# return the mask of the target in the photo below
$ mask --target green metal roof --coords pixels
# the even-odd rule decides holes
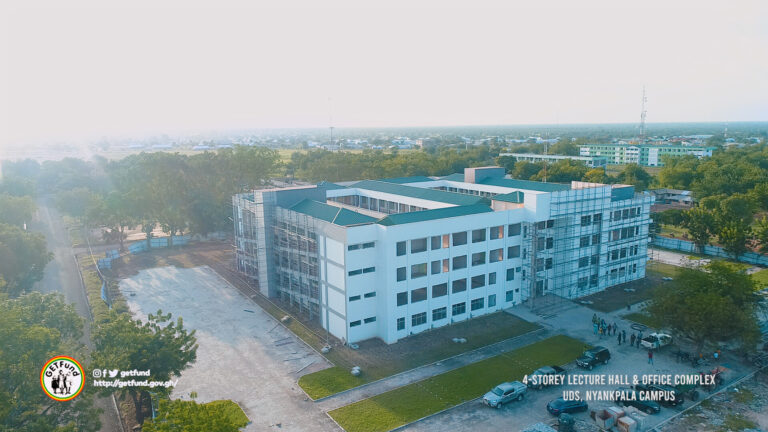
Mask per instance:
[[[455,173],[441,178],[441,180],[455,181],[460,182],[464,182],[465,177],[463,173]]]
[[[290,210],[308,215],[312,217],[326,221],[341,226],[348,226],[375,222],[378,219],[368,216],[343,208],[338,207],[307,199],[305,199],[290,207]]]
[[[324,181],[323,181],[319,183],[316,186],[325,188],[329,190],[341,189],[345,189],[347,187],[330,182]]]
[[[481,213],[494,212],[488,205],[479,204],[469,205],[413,212],[393,214],[379,220],[377,223],[381,225],[388,226],[419,222],[442,219]]]
[[[397,184],[378,181],[365,180],[349,186],[350,187],[387,193],[438,202],[462,206],[482,203],[487,205],[490,201],[483,197],[478,196],[461,194],[432,189],[422,188]]]
[[[552,192],[570,190],[570,185],[557,183],[548,183],[524,180],[500,178],[485,178],[479,182],[479,184],[512,188],[545,192]]]
[[[401,177],[395,178],[379,179],[378,181],[386,182],[390,183],[401,184],[421,182],[425,182],[434,181],[432,178],[424,176],[412,176],[410,177]]]
[[[510,193],[504,194],[495,195],[492,199],[494,200],[507,202],[514,203],[524,203],[524,193],[520,191],[515,191]]]

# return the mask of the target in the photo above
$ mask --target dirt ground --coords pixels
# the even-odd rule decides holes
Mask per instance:
[[[718,394],[663,426],[662,430],[666,432],[708,431],[717,432],[750,430],[768,430],[768,371],[763,370],[750,379],[746,380],[722,393]]]

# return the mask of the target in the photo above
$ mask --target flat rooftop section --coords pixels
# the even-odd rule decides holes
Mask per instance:
[[[492,199],[496,201],[500,201],[513,203],[517,203],[519,204],[524,203],[524,193],[520,191],[517,191],[506,194],[495,195]]]
[[[491,208],[486,205],[479,204],[473,205],[461,206],[404,213],[394,214],[388,216],[378,221],[378,224],[386,226],[398,225],[432,220],[436,220],[482,213],[493,212]]]
[[[569,190],[571,189],[570,184],[550,183],[538,182],[534,181],[500,178],[485,178],[476,184],[488,185],[525,190],[545,192],[553,192]]]
[[[349,186],[354,188],[380,192],[414,198],[462,206],[478,204],[487,204],[490,202],[486,198],[477,196],[461,194],[432,189],[409,186],[379,181],[368,180],[364,180]]]
[[[421,182],[427,182],[435,180],[425,176],[412,176],[410,177],[401,177],[393,178],[379,179],[379,181],[398,184],[416,183]]]
[[[364,224],[376,222],[376,218],[359,213],[348,209],[330,205],[316,201],[305,199],[290,207],[290,210],[300,213],[341,226],[347,226]]]

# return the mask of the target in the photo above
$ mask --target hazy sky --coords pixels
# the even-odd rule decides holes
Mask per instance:
[[[273,1],[132,1],[121,2],[127,7],[107,6],[102,1],[4,2],[2,56],[0,60],[3,141],[14,143],[27,139],[249,127],[328,127],[330,106],[335,126],[367,126],[639,122],[642,85],[647,85],[649,122],[768,120],[768,8],[765,1],[497,1]]]

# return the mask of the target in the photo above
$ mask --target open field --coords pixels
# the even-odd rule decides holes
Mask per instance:
[[[654,319],[645,312],[634,312],[622,316],[624,319],[638,323],[646,326],[650,329],[656,330],[661,329],[662,326],[660,322]]]
[[[566,336],[559,335],[458,369],[375,396],[329,412],[330,416],[349,432],[372,432],[387,431],[459,404],[479,397],[502,381],[520,380],[526,374],[544,365],[555,364],[565,364],[574,360],[583,351],[584,343]]]
[[[664,277],[675,277],[679,268],[672,265],[654,261],[649,261],[646,270],[646,278],[607,288],[603,291],[579,299],[593,302],[587,307],[602,312],[610,312],[625,308],[628,304],[632,305],[649,300],[653,293],[653,289],[660,284],[666,283],[661,279]],[[634,291],[624,291],[629,289]]]

